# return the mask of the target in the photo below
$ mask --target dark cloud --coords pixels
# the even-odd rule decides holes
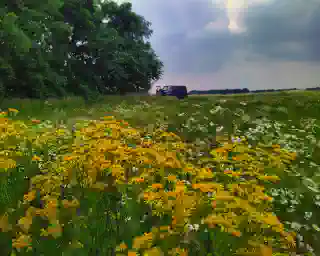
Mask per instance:
[[[207,23],[215,19],[221,14],[219,9],[214,7],[211,0],[150,0],[146,1],[136,0],[132,0],[134,10],[143,15],[148,20],[152,22],[152,27],[157,35],[181,33],[185,33],[203,28]]]
[[[252,6],[248,11],[243,21],[248,32],[244,36],[246,44],[245,45],[248,50],[262,55],[270,59],[297,61],[320,61],[320,52],[319,48],[320,42],[320,1],[288,0],[283,0],[279,1],[273,1],[267,4]]]
[[[226,65],[233,61],[234,54],[239,50],[245,53],[244,61],[256,63],[260,61],[268,63],[275,61],[298,61],[305,62],[320,61],[320,0],[272,0],[263,4],[250,5],[246,11],[241,10],[242,23],[246,29],[246,34],[231,34],[227,28],[228,20],[226,10],[213,5],[217,0],[132,0],[134,10],[151,22],[154,33],[151,39],[152,46],[165,64],[165,73],[186,74],[218,73]],[[203,29],[210,23],[217,23],[214,29]]]
[[[233,52],[234,44],[232,37],[229,32],[219,32],[193,38],[189,38],[185,35],[177,34],[169,35],[161,39],[162,44],[159,50],[160,55],[164,61],[165,65],[170,72],[189,73],[201,73],[214,72],[220,69]]]
[[[216,31],[204,29],[211,22],[225,20],[227,25],[227,20],[226,13],[222,10],[213,5],[212,0],[178,0],[174,1],[170,0],[149,0],[139,6],[137,1],[136,6],[137,12],[141,12],[147,20],[151,21],[154,32],[151,42],[153,47],[165,65],[165,71],[181,73],[197,73],[214,72],[220,69],[233,51],[234,47],[233,39],[227,28]]]

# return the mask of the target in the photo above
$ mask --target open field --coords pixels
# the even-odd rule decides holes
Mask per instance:
[[[189,249],[189,255],[232,255],[240,248],[246,248],[248,240],[253,240],[251,247],[262,249],[254,254],[243,253],[238,255],[291,255],[288,251],[297,252],[303,255],[320,255],[320,103],[320,92],[295,92],[286,93],[252,94],[229,96],[193,96],[181,101],[170,97],[134,96],[123,97],[113,96],[101,98],[95,102],[87,103],[78,98],[42,101],[34,100],[5,100],[0,106],[3,117],[0,123],[2,129],[0,149],[1,176],[0,213],[3,217],[0,224],[0,255],[9,255],[12,250],[17,255],[73,255],[115,255],[115,247],[120,244],[124,254],[117,255],[129,255],[127,246],[135,256],[139,251],[138,241],[148,243],[148,233],[155,226],[169,226],[180,234],[173,233],[165,237],[166,242],[158,241],[151,246],[167,251],[176,247]],[[99,152],[97,139],[112,141],[120,147],[125,144],[135,144],[137,148],[146,148],[140,137],[151,141],[151,148],[161,145],[171,152],[179,152],[180,159],[173,157],[172,162],[151,162],[154,175],[148,174],[138,158],[125,163],[122,153],[109,159],[111,163],[117,163],[117,157],[124,162],[125,176],[123,180],[113,174],[114,166],[97,170],[91,168],[106,155]],[[191,192],[190,198],[179,204],[182,209],[189,200],[202,202],[196,207],[202,210],[185,217],[183,212],[160,212],[172,203],[178,208],[178,200],[159,200],[159,206],[145,195],[146,202],[133,200],[145,192],[155,191],[160,196],[161,187],[165,187],[165,193],[177,193],[182,184],[175,181],[167,182],[173,175],[180,181],[185,180],[192,184],[223,184],[225,191],[229,185],[265,187],[264,199],[258,199],[258,192],[250,187],[244,199],[222,190],[226,199],[215,190],[203,189],[210,198],[198,194],[186,184],[182,189]],[[92,124],[90,129],[82,128],[92,120],[97,120],[105,116],[114,116],[116,120],[124,120],[139,131],[139,142],[128,133],[115,135],[101,135],[97,127],[121,130],[125,122]],[[237,202],[244,200],[256,207],[246,220],[238,209],[228,208],[230,197]],[[75,169],[80,173],[78,163],[68,164],[80,154],[91,182],[84,184],[87,178],[73,177],[68,170]],[[68,185],[63,188],[66,202],[54,193],[56,188],[51,184],[57,178],[60,190],[64,170],[68,173]],[[264,212],[276,215],[283,225],[271,229],[272,223],[257,224]],[[170,132],[180,135],[183,145],[181,151],[177,149],[178,138],[170,142],[162,140],[159,136],[164,130],[170,133],[163,136],[174,137]],[[281,248],[280,238],[292,236],[297,240],[295,249]],[[223,221],[211,218],[201,222],[208,214],[208,200],[216,204],[210,211],[224,217]],[[186,175],[185,167],[192,164],[195,170],[211,169],[213,173],[204,175],[201,171]],[[226,231],[230,220],[239,218],[241,224]],[[280,181],[273,183],[260,177],[279,177]],[[44,188],[39,185],[43,177],[47,177],[48,187]],[[15,160],[12,168],[4,169],[8,159]],[[245,140],[232,142],[231,137],[244,136]],[[108,144],[106,154],[114,154],[112,147]],[[162,255],[156,248],[148,255]],[[103,182],[107,183],[112,190],[101,188]],[[47,209],[46,214],[37,213],[37,209]],[[83,139],[90,135],[100,134],[92,139]],[[188,220],[186,228],[178,221]],[[143,239],[131,241],[147,232]],[[131,150],[123,155],[136,156]],[[13,126],[6,122],[7,114],[10,122],[15,122]],[[227,148],[232,144],[238,144],[237,148]],[[80,148],[83,144],[88,146],[87,151]],[[106,169],[110,170],[106,177],[102,177]],[[220,196],[221,200],[212,198],[212,195]],[[235,153],[231,158],[224,153]],[[175,216],[181,216],[174,221],[170,220]],[[75,139],[77,131],[81,139]],[[276,236],[276,241],[267,238]],[[45,198],[46,189],[50,197]],[[134,168],[141,168],[135,174]],[[190,225],[198,227],[190,230]],[[93,176],[98,185],[91,180]],[[273,246],[273,254],[269,249]]]

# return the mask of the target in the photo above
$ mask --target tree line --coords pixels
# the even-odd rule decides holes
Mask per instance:
[[[107,0],[6,0],[0,3],[0,97],[40,98],[74,96],[82,96],[86,98],[109,94],[124,94],[130,92],[148,91],[152,83],[160,78],[163,72],[163,64],[156,54],[148,40],[152,34],[151,23],[132,11],[132,7],[130,3],[117,4],[116,2]]]
[[[275,92],[281,92],[292,91],[297,90],[297,88],[281,89],[266,89],[254,90],[250,90],[246,88],[242,89],[227,89],[207,90],[193,90],[188,93],[190,95],[212,94],[237,94],[252,93],[256,93]],[[307,88],[304,90],[315,91],[320,90],[320,87],[315,87],[311,88]]]

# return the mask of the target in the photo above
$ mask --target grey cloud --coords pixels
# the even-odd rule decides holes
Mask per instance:
[[[202,73],[218,71],[233,52],[234,44],[232,37],[227,31],[223,33],[213,33],[203,37],[190,38],[173,35],[163,38],[163,51],[161,56],[163,56],[165,64],[171,72],[192,73]]]
[[[213,8],[209,5],[212,5],[210,0],[173,0],[150,0],[146,1],[138,0],[132,0],[134,10],[141,14],[148,20],[152,22],[152,27],[157,35],[165,34],[165,35],[191,31],[201,29],[209,22],[216,18],[219,11],[217,8]]]
[[[217,8],[213,5],[214,0],[132,0],[134,11],[142,15],[152,23],[153,34],[151,41],[153,47],[164,63],[166,73],[187,74],[198,74],[218,72],[230,61],[237,50],[245,50],[247,61],[304,61],[320,61],[320,0],[274,0],[269,3],[250,6],[244,15],[244,26],[248,29],[246,34],[232,34],[225,28],[220,30],[203,30],[208,23],[220,20],[227,20],[225,10]]]
[[[282,0],[280,1],[273,1],[268,4],[259,5],[249,8],[245,17],[244,22],[247,32],[244,37],[245,45],[248,50],[271,59],[295,61],[320,61],[320,52],[319,48],[320,42],[320,2],[311,0],[310,1],[298,0]]]
[[[138,1],[143,2],[140,0],[134,0],[133,5],[134,9],[152,23],[152,29],[155,31],[151,41],[153,47],[164,63],[166,72],[189,73],[197,73],[214,72],[218,70],[222,67],[233,51],[234,47],[234,40],[226,27],[224,31],[208,31],[204,30],[206,25],[219,19],[226,19],[226,15],[224,11],[216,7],[212,4],[212,0],[178,0],[174,1],[170,0],[149,0],[139,5]]]

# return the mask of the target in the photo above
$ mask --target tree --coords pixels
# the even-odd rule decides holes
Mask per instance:
[[[25,1],[19,0],[0,4],[0,66],[0,93],[7,97],[34,97],[38,98],[55,97],[70,95],[79,95],[87,97],[91,94],[99,94],[122,93],[144,90],[149,90],[152,82],[159,79],[162,74],[163,65],[153,50],[148,40],[152,33],[149,22],[132,11],[130,2],[119,5],[112,1],[74,0],[63,1],[55,0],[46,1],[34,0]]]

